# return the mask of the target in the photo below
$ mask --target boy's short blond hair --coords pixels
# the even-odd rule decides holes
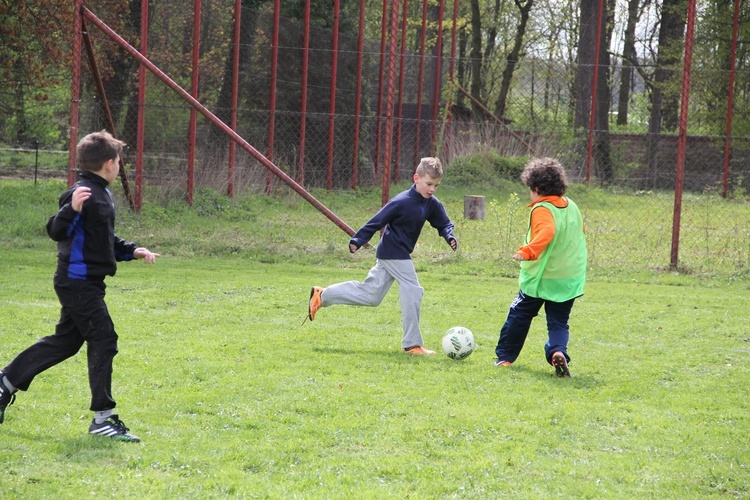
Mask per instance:
[[[434,179],[439,179],[443,177],[443,172],[442,165],[438,157],[426,157],[422,158],[419,164],[416,169],[416,174],[420,177],[426,175]]]
[[[96,172],[100,170],[107,161],[116,159],[122,153],[125,143],[117,139],[104,129],[87,135],[79,141],[76,149],[78,167],[82,170]]]

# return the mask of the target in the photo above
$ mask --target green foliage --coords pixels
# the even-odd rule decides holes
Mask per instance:
[[[517,181],[528,158],[524,157],[507,157],[494,150],[487,150],[454,158],[450,165],[450,169],[446,169],[446,175],[450,176],[450,182],[455,185],[462,185],[469,186],[485,184],[499,186],[498,181]]]
[[[336,267],[368,267],[375,255],[371,248],[350,256],[347,246],[348,235],[290,189],[279,187],[271,197],[261,194],[231,198],[210,189],[199,189],[190,208],[179,196],[166,197],[147,188],[142,213],[128,211],[119,183],[112,187],[118,207],[117,232],[164,253],[184,257],[228,255],[268,262],[293,262]],[[517,277],[518,265],[510,257],[521,243],[528,228],[528,190],[518,182],[489,178],[467,185],[459,184],[452,163],[437,193],[455,224],[460,250],[454,254],[427,224],[415,251],[415,264],[420,270],[447,269],[456,274]],[[605,279],[610,281],[669,282],[672,278],[670,264],[674,195],[666,192],[634,192],[572,184],[567,193],[580,206],[587,229],[589,257],[588,279]],[[716,287],[728,282],[744,282],[750,275],[750,255],[748,251],[750,206],[745,196],[725,200],[715,193],[685,194],[682,206],[679,272],[686,279]],[[65,182],[40,181],[37,187],[29,181],[0,181],[0,251],[18,248],[54,248],[43,227],[57,209],[57,198],[65,189]],[[311,193],[355,231],[382,206],[379,189],[336,191],[317,190]],[[463,219],[465,195],[483,195],[487,199],[485,220]],[[392,195],[410,186],[405,183],[391,187]]]

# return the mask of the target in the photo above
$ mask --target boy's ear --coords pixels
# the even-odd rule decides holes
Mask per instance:
[[[415,173],[413,176],[413,181],[416,182],[419,178],[419,174]]]

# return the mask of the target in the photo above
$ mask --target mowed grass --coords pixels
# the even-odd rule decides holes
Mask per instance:
[[[116,443],[86,435],[90,414],[85,352],[41,374],[8,410],[0,431],[0,492],[9,498],[72,498],[113,494],[125,498],[481,498],[502,496],[584,498],[697,498],[750,496],[750,418],[748,398],[750,333],[747,279],[712,280],[700,286],[695,276],[636,269],[609,279],[602,271],[589,282],[571,317],[571,379],[557,379],[543,358],[544,316],[537,318],[521,357],[509,370],[492,367],[496,339],[517,286],[504,244],[515,246],[514,228],[487,235],[498,242],[494,259],[472,253],[476,228],[454,211],[463,248],[456,255],[431,231],[426,231],[414,256],[425,292],[421,323],[427,347],[438,348],[444,331],[458,324],[471,328],[479,346],[473,355],[459,363],[441,355],[415,359],[400,352],[401,324],[396,286],[378,308],[336,306],[321,310],[315,321],[303,324],[310,286],[363,278],[375,259],[372,249],[350,256],[341,230],[319,225],[303,203],[264,197],[206,213],[155,204],[150,215],[136,216],[121,210],[118,232],[165,254],[155,265],[122,262],[116,276],[108,279],[107,301],[121,340],[112,382],[119,414],[143,443]],[[55,245],[44,236],[43,223],[55,210],[58,185],[30,197],[27,187],[2,188],[0,203],[0,367],[41,336],[52,334],[60,309],[50,283],[55,265]],[[372,202],[368,193],[327,200],[351,225],[361,224],[368,217],[354,207]]]

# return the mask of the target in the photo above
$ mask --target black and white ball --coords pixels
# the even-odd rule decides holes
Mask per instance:
[[[456,326],[449,329],[444,336],[442,340],[442,347],[446,355],[450,358],[456,360],[464,359],[471,355],[476,346],[473,334],[469,329],[461,326]]]

